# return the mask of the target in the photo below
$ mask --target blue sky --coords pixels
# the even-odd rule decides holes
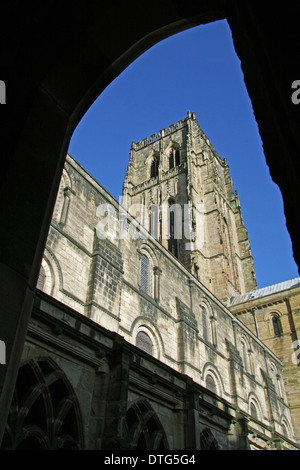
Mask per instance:
[[[293,257],[290,237],[286,228],[281,194],[276,184],[272,182],[266,163],[256,122],[244,82],[239,60],[234,50],[229,26],[225,20],[190,29],[164,40],[143,54],[106,88],[79,123],[70,142],[69,153],[104,187],[118,200],[121,194],[132,140],[138,141],[186,117],[188,110],[195,112],[198,123],[222,158],[226,156],[234,186],[240,197],[244,222],[249,235],[259,288],[299,276]]]

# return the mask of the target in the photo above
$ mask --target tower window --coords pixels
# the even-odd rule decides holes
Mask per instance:
[[[173,152],[172,150],[169,156],[169,169],[175,168],[174,167],[174,157]]]
[[[151,164],[150,171],[150,177],[157,177],[158,175],[159,159],[158,157],[154,157]]]
[[[172,149],[169,156],[169,169],[171,169],[175,167],[180,165],[180,154],[179,150]]]

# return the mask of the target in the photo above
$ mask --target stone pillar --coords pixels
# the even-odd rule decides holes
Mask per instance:
[[[186,377],[186,391],[185,404],[186,414],[185,437],[185,450],[200,450],[200,439],[199,416],[199,397],[195,390],[193,386],[193,381],[190,377]]]
[[[188,367],[190,363],[195,363],[196,358],[196,354],[198,354],[198,327],[197,322],[195,316],[191,310],[182,302],[176,297],[176,303],[178,318],[178,353],[179,371],[182,373],[189,373]]]
[[[123,424],[127,409],[127,405],[129,378],[131,359],[131,355],[124,347],[124,339],[116,334],[112,355],[109,362],[109,374],[107,390],[107,398],[103,430],[101,449],[104,450],[122,450],[127,445],[123,440]]]
[[[243,375],[242,373],[243,367],[242,360],[238,351],[235,345],[233,345],[228,341],[226,341],[227,348],[229,353],[230,370],[231,389],[233,390],[231,391],[233,402],[238,408],[239,387],[242,386]]]
[[[153,269],[154,275],[154,298],[156,302],[159,302],[160,296],[160,279],[159,279],[162,272],[162,270],[157,266],[156,265]]]
[[[237,412],[237,417],[233,422],[231,427],[231,431],[229,435],[229,440],[231,447],[235,450],[250,450],[250,445],[248,435],[248,419],[244,416]]]
[[[9,142],[10,154],[3,149],[4,160],[10,163],[2,173],[0,210],[3,223],[0,228],[0,303],[1,307],[0,340],[4,342],[6,347],[6,363],[0,366],[0,442],[1,442],[13,394],[33,303],[38,275],[62,172],[68,143],[66,132],[68,124],[68,116],[48,92],[42,86],[34,95],[35,99],[30,113],[27,117],[25,126],[17,144]]]
[[[268,372],[262,371],[261,371],[263,379],[264,379],[265,383],[265,394],[266,402],[268,413],[268,417],[270,424],[271,427],[274,433],[275,427],[275,419],[278,418],[277,396],[275,386],[269,374],[269,370],[266,371]]]
[[[257,310],[255,307],[252,311],[252,314],[254,318],[256,333],[258,338],[260,338],[259,330],[258,325],[257,318],[256,314]]]
[[[89,419],[88,435],[87,450],[98,450],[102,448],[102,440],[105,423],[105,414],[108,391],[110,372],[107,356],[106,358],[103,354],[102,359],[102,363],[95,372],[94,385],[91,407],[91,411]],[[101,351],[98,352],[102,355]]]

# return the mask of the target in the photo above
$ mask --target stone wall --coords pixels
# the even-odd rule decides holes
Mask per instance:
[[[161,452],[171,450],[204,450],[273,449],[297,449],[293,442],[262,420],[241,412],[235,404],[193,381],[191,377],[180,373],[126,341],[119,335],[108,330],[42,292],[37,292],[17,383],[17,389],[2,446],[7,449],[46,449],[135,450],[149,450]],[[15,419],[15,413],[22,409],[22,415]]]
[[[283,364],[282,375],[288,401],[291,411],[296,440],[300,443],[300,432],[299,391],[300,385],[299,354],[300,308],[300,279],[295,279],[252,292],[245,296],[241,296],[233,300],[230,310],[255,334],[273,351]],[[276,364],[272,364],[269,372],[273,379],[278,388]]]
[[[121,218],[117,202],[68,155],[65,169],[72,194],[62,223],[63,204],[58,207],[53,219],[45,252],[45,259],[52,274],[52,296],[98,324],[119,335],[135,346],[139,331],[147,334],[153,357],[175,370],[189,377],[197,384],[210,389],[219,397],[249,416],[254,407],[256,418],[263,424],[282,434],[282,416],[290,424],[290,439],[294,437],[285,393],[281,397],[272,388],[272,383],[266,382],[270,362],[276,364],[283,391],[282,365],[275,355],[202,284],[171,254],[156,240],[148,235],[133,217],[121,209]],[[148,259],[148,281],[147,292],[141,288],[141,259],[143,255]],[[57,201],[63,201],[61,193],[66,193],[62,182]],[[119,240],[120,220],[123,224],[123,238]]]

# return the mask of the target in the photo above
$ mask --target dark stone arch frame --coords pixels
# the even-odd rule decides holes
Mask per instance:
[[[116,10],[109,4],[79,0],[71,3],[47,2],[27,4],[8,2],[1,10],[6,23],[1,32],[3,75],[7,93],[6,105],[1,107],[1,115],[4,119],[0,132],[3,158],[2,163],[0,210],[5,224],[1,225],[0,235],[1,257],[0,274],[1,278],[0,301],[6,320],[1,328],[2,339],[6,343],[7,363],[0,368],[0,406],[1,438],[13,392],[23,347],[41,260],[70,137],[80,119],[102,90],[128,65],[143,52],[160,40],[190,27],[224,18],[228,20],[258,124],[272,178],[281,188],[288,229],[292,239],[294,256],[298,266],[300,261],[299,236],[299,189],[297,179],[299,171],[299,110],[291,101],[291,87],[299,72],[297,62],[297,39],[299,6],[294,3],[269,7],[257,1],[216,0],[212,2],[181,2],[174,0],[147,6],[135,1],[123,4]],[[116,40],[109,42],[106,38],[111,34]]]

